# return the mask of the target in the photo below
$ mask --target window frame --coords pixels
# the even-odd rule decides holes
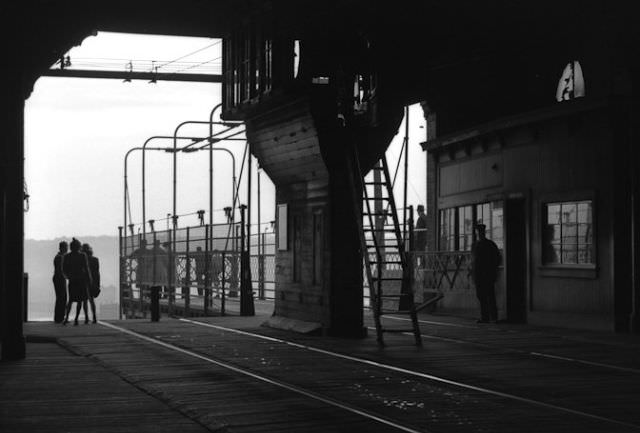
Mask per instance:
[[[561,277],[594,279],[598,277],[598,222],[597,218],[598,210],[598,204],[594,193],[590,191],[585,192],[563,193],[546,195],[539,200],[539,217],[537,239],[539,243],[539,248],[536,255],[540,275],[544,277]],[[545,262],[544,253],[545,243],[544,232],[547,225],[548,211],[548,206],[556,204],[591,202],[591,247],[592,263],[553,263]],[[578,230],[578,223],[576,223],[576,230]]]
[[[446,251],[470,252],[473,244],[476,240],[476,234],[473,228],[479,219],[477,210],[479,206],[489,205],[489,213],[487,217],[483,215],[482,223],[486,225],[488,238],[494,240],[501,251],[504,249],[504,217],[502,221],[501,239],[495,240],[493,238],[494,230],[493,221],[494,203],[501,202],[504,213],[504,200],[481,200],[483,201],[467,203],[438,209],[438,235],[437,235],[439,251]],[[461,249],[461,240],[465,234],[460,233],[460,227],[461,223],[460,219],[461,209],[470,208],[473,225],[470,232],[471,238],[471,245],[466,249]],[[447,233],[446,238],[443,235],[443,226],[451,227],[446,223],[451,220],[454,233]],[[453,243],[453,249],[448,247]]]

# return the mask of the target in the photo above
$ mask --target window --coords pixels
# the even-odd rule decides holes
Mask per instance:
[[[473,206],[464,206],[458,208],[458,246],[457,250],[462,251],[470,251],[473,241],[473,232],[474,226],[473,210]]]
[[[440,210],[440,250],[453,251],[457,249],[456,247],[455,212],[455,208],[448,209]]]
[[[555,203],[547,203],[544,208],[543,227],[543,247],[542,258],[544,264],[562,264],[591,265],[595,264],[593,237],[593,205],[591,200]]]
[[[504,244],[503,231],[503,202],[496,201],[445,209],[440,210],[440,249],[447,251],[470,251],[475,238],[474,227],[475,223],[485,224],[487,237],[495,242],[499,249],[503,249]]]
[[[277,204],[277,229],[278,251],[288,250],[288,236],[287,238],[288,230],[288,225],[287,221],[288,213],[287,204]]]
[[[223,40],[223,48],[224,52],[223,67],[225,78],[224,104],[226,109],[236,108],[270,92],[273,85],[274,44],[269,26],[245,26],[232,33],[230,37]]]

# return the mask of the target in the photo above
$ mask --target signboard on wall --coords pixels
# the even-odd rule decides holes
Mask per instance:
[[[277,221],[277,250],[288,250],[287,227],[287,217],[288,211],[287,204],[278,204],[276,217]]]

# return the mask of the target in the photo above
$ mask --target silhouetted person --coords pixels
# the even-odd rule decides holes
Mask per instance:
[[[552,243],[554,235],[554,229],[553,225],[546,225],[543,229],[543,263],[559,263],[559,258],[557,253]]]
[[[477,239],[472,248],[473,262],[473,275],[477,296],[480,303],[481,317],[477,323],[497,322],[497,308],[495,294],[495,283],[497,279],[498,269],[501,259],[500,253],[496,244],[491,240],[486,238],[486,226],[478,223],[475,227],[477,235]]]
[[[427,217],[425,213],[425,209],[423,205],[418,205],[417,208],[418,217],[416,221],[415,230],[415,240],[414,247],[416,251],[422,252],[426,250],[427,242]]]
[[[143,296],[143,292],[146,290],[150,275],[149,264],[149,252],[147,248],[147,244],[145,239],[141,239],[139,247],[132,252],[131,256],[136,262],[136,274],[135,283],[140,291],[140,296]]]
[[[152,276],[152,285],[155,287],[166,287],[168,284],[168,251],[161,245],[160,240],[155,240],[152,252],[152,259],[150,265]]]
[[[53,262],[54,268],[53,282],[56,298],[54,310],[54,322],[59,323],[63,322],[65,315],[65,309],[67,301],[67,283],[63,271],[63,264],[64,256],[68,250],[68,245],[66,241],[61,241],[59,244],[59,251],[54,258]]]
[[[63,324],[67,324],[72,302],[77,302],[77,307],[74,325],[78,325],[78,319],[82,305],[85,315],[85,323],[89,322],[87,307],[88,288],[92,283],[92,279],[87,257],[84,253],[80,252],[81,244],[77,239],[74,238],[70,244],[70,252],[64,256],[63,265],[63,271],[68,281],[68,286],[69,296],[67,305],[65,318]]]
[[[414,250],[417,254],[418,264],[420,267],[424,267],[425,261],[424,252],[426,251],[427,243],[427,217],[425,213],[425,209],[423,205],[418,205],[417,208],[418,217],[416,221],[415,229],[414,234]]]
[[[88,299],[91,309],[93,317],[93,323],[97,323],[96,308],[94,299],[100,294],[100,282],[99,259],[93,255],[93,250],[89,244],[83,244],[82,251],[87,257],[92,281],[88,287]]]

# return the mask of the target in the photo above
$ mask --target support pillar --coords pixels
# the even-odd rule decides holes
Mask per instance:
[[[1,359],[6,360],[24,359],[26,350],[25,339],[23,335],[23,302],[22,298],[23,282],[23,238],[24,158],[23,141],[24,115],[24,100],[19,90],[11,87],[20,83],[6,79],[4,86],[3,98],[11,108],[2,111],[3,142],[0,148],[1,177],[0,206],[1,210],[0,243],[1,254],[0,265],[0,326],[2,342]]]
[[[632,311],[630,317],[630,331],[636,334],[640,334],[640,220],[640,177],[637,173],[638,168],[640,168],[640,152],[638,149],[638,141],[640,137],[639,127],[637,122],[640,118],[640,103],[637,96],[634,96],[631,102],[631,123],[630,139],[628,145],[631,163],[629,174],[631,184],[630,191],[630,222],[631,228],[630,232],[631,236],[631,293]]]

